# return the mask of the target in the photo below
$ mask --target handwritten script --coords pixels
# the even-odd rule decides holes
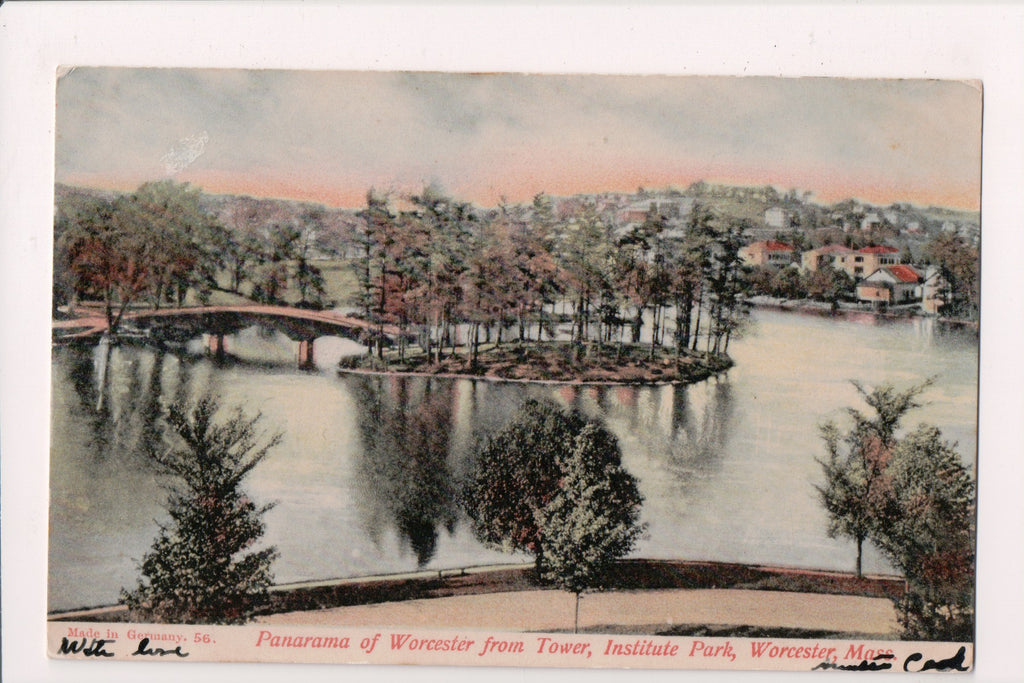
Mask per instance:
[[[954,671],[963,672],[968,671],[970,667],[965,666],[966,654],[966,648],[961,646],[955,655],[949,658],[936,660],[930,659],[926,661],[918,668],[914,668],[914,665],[924,659],[924,655],[920,653],[911,654],[904,660],[903,669],[906,672],[941,671]],[[856,664],[839,664],[828,661],[819,662],[812,670],[876,671],[889,670],[894,665],[889,660],[895,659],[895,655],[887,653],[882,653],[869,660],[863,660]]]
[[[91,638],[93,639],[83,638],[70,640],[64,636],[58,649],[58,654],[65,655],[80,655],[84,657],[114,657],[116,653],[106,650],[107,645],[112,647],[117,641],[113,639]],[[135,650],[130,655],[135,656],[148,656],[161,657],[169,655],[175,655],[181,658],[189,657],[189,652],[183,652],[180,645],[172,649],[167,649],[156,647],[150,647],[150,642],[148,638],[141,638]]]
[[[182,652],[180,645],[170,650],[159,648],[149,648],[149,638],[142,638],[138,644],[136,650],[132,652],[132,656],[146,655],[147,656],[164,656],[173,654],[183,658],[190,655],[186,652]]]
[[[69,641],[67,637],[64,637],[58,650],[58,654],[80,654],[86,657],[113,657],[115,653],[106,651],[105,646],[117,641],[97,638],[93,638],[90,643],[88,638],[84,638]]]

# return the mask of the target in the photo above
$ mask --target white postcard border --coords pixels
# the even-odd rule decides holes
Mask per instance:
[[[279,680],[286,675],[306,680],[388,680],[391,667],[196,665],[85,664],[45,659],[45,599],[49,335],[49,244],[53,171],[53,78],[57,64],[475,70],[635,72],[720,74],[888,76],[981,78],[985,86],[983,202],[983,312],[979,481],[978,680],[995,680],[1019,673],[1022,597],[1018,568],[1024,564],[1021,499],[1022,405],[1022,281],[1016,255],[1024,253],[1022,242],[1022,78],[1024,9],[1013,5],[849,6],[828,8],[725,5],[721,7],[620,7],[474,8],[467,4],[434,11],[427,5],[392,8],[256,4],[220,8],[158,2],[146,7],[9,4],[0,9],[0,92],[4,93],[0,122],[1,309],[5,317],[0,375],[2,418],[3,665],[7,680],[179,680],[185,671],[191,680]],[[400,672],[413,680],[473,680],[482,673],[492,680],[564,680],[566,671],[504,669],[481,670],[425,667]],[[571,679],[609,676],[621,680],[615,671],[576,671]],[[687,672],[688,680],[724,680],[713,672]],[[668,672],[629,673],[630,679],[675,675]],[[774,680],[775,674],[745,674],[741,680]]]

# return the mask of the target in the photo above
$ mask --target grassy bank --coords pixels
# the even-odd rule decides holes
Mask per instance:
[[[898,577],[874,576],[857,577],[851,573],[757,566],[729,563],[664,560],[631,559],[617,562],[607,580],[608,589],[615,591],[682,589],[736,589],[791,592],[883,598],[891,598],[902,593],[904,582]],[[425,572],[405,576],[327,580],[272,588],[269,604],[260,614],[318,610],[341,607],[479,594],[554,589],[539,582],[531,564],[517,567],[459,569]],[[110,622],[126,621],[128,612],[122,607],[114,606],[89,611],[87,621]],[[50,621],[72,621],[84,619],[82,612],[50,614]]]
[[[617,562],[607,580],[608,590],[709,589],[735,589],[780,591],[883,598],[891,598],[903,592],[903,580],[890,577],[858,577],[847,573],[765,567],[726,563],[636,559]],[[544,589],[552,589],[538,581],[531,565],[520,568],[474,572],[446,571],[428,576],[395,580],[384,579],[366,582],[342,582],[332,585],[301,586],[275,592],[265,613],[311,610],[345,606],[476,594]]]

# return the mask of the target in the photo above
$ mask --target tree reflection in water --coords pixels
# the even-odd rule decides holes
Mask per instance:
[[[101,344],[94,349],[61,349],[68,359],[68,377],[78,401],[73,413],[85,428],[79,434],[87,447],[86,452],[96,461],[122,457],[133,459],[146,458],[152,448],[161,442],[162,429],[160,420],[165,389],[164,384],[166,367],[173,362],[178,368],[176,393],[187,392],[191,377],[186,359],[169,353],[163,348],[147,349],[125,345],[113,346]]]
[[[624,445],[624,460],[629,461],[629,454],[643,454],[642,462],[633,461],[632,465],[648,473],[647,485],[674,491],[674,495],[684,495],[705,486],[705,481],[719,470],[731,432],[735,403],[731,384],[727,378],[716,378],[695,386],[670,385],[648,386],[587,387],[585,392],[563,390],[558,394],[565,404],[580,408],[590,416],[605,419]]]
[[[454,400],[453,381],[392,376],[384,377],[352,377],[351,386],[355,393],[362,450],[357,456],[356,468],[366,531],[379,547],[382,531],[389,526],[394,528],[415,554],[419,568],[425,565],[434,557],[441,527],[453,534],[457,519],[456,486],[449,465]]]
[[[734,411],[734,401],[731,384],[726,380],[712,380],[708,388],[709,396],[698,419],[694,416],[684,388],[677,389],[673,412],[671,448],[670,452],[671,460],[680,463],[689,463],[696,470],[707,471],[720,462],[729,433],[731,419]]]

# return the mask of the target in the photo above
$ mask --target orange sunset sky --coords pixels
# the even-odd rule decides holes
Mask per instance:
[[[696,180],[811,190],[822,203],[853,197],[880,204],[903,201],[976,210],[980,207],[981,85],[956,81],[532,75],[95,68],[76,68],[61,76],[57,86],[56,181],[76,185],[129,190],[146,181],[167,178],[190,182],[209,192],[295,198],[337,206],[362,206],[368,187],[404,193],[433,182],[460,199],[491,207],[502,197],[525,202],[537,193],[566,194],[689,185]]]

